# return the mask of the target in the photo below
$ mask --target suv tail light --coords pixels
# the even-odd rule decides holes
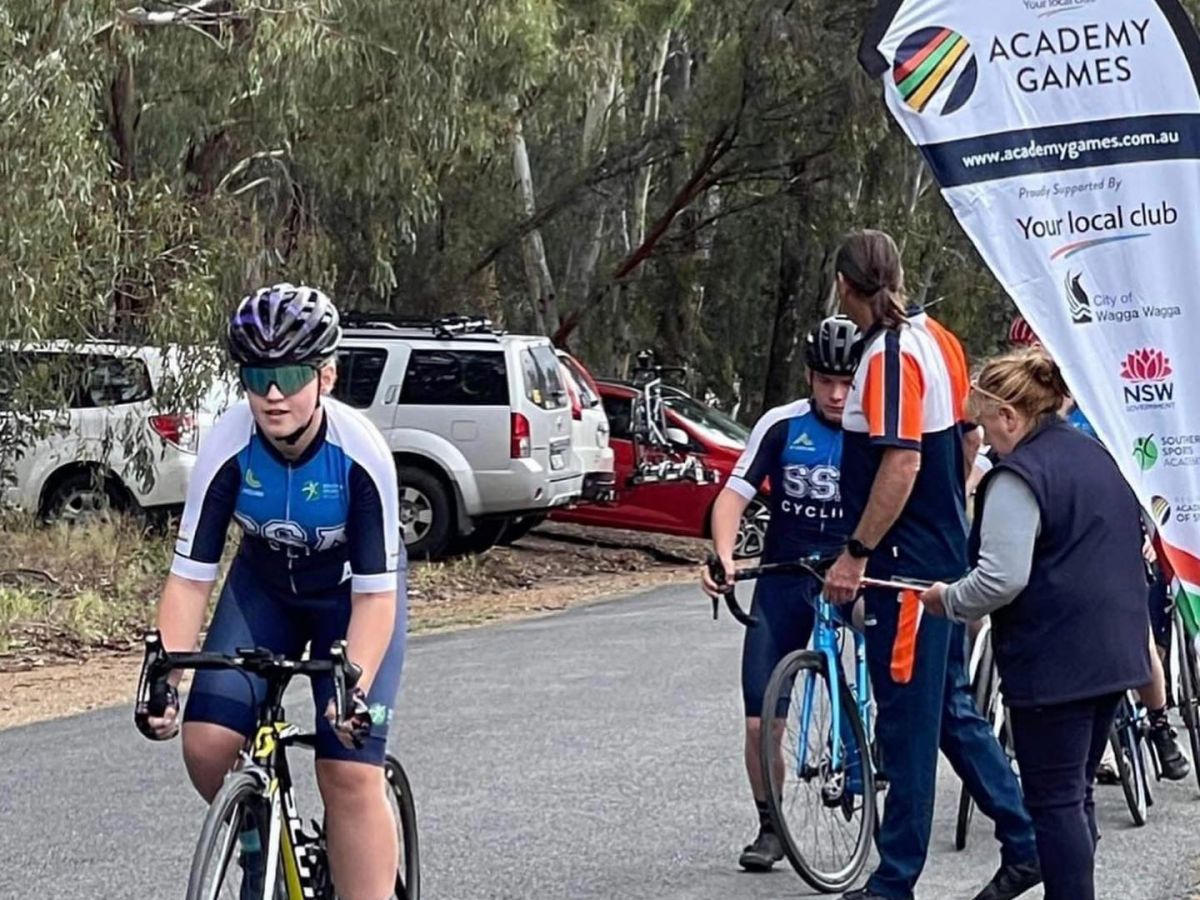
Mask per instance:
[[[579,390],[576,385],[573,378],[568,378],[563,379],[567,389],[570,405],[573,420],[581,420],[582,416],[583,406]]]
[[[190,415],[173,414],[150,416],[149,423],[152,429],[167,443],[183,451],[192,453],[196,452],[198,443],[198,433],[194,417]]]
[[[532,454],[532,447],[530,423],[526,416],[520,413],[514,412],[511,415],[510,442],[510,455],[512,459],[529,458]]]

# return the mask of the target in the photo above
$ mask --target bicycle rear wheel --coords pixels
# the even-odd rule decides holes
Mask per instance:
[[[385,761],[384,771],[390,790],[389,798],[397,824],[399,843],[399,856],[395,894],[397,900],[420,900],[419,847],[415,804],[409,781],[399,761],[393,755],[388,755]]]
[[[209,809],[195,851],[185,900],[241,900],[245,897],[263,898],[264,859],[268,845],[269,823],[269,806],[263,794],[260,780],[247,772],[237,772],[228,776]]]
[[[1179,675],[1180,691],[1178,699],[1178,705],[1183,723],[1188,734],[1192,757],[1192,766],[1193,774],[1200,787],[1200,705],[1200,674],[1194,642],[1187,634],[1180,611],[1175,609],[1173,626],[1178,640],[1179,656]]]
[[[876,817],[876,797],[870,751],[852,692],[836,674],[830,676],[823,655],[802,650],[785,657],[774,670],[764,696],[763,710],[769,715],[784,702],[788,713],[774,727],[764,727],[760,756],[773,824],[794,869],[813,889],[830,893],[845,890],[857,879],[866,864]],[[839,693],[841,724],[834,721],[831,699],[834,689]],[[842,745],[840,765],[832,765],[835,740]],[[782,724],[781,740],[775,739]]]
[[[977,710],[993,727],[995,722],[995,706],[996,699],[993,695],[996,679],[993,670],[992,650],[989,642],[984,647],[973,680],[973,691]],[[960,788],[960,793],[954,842],[956,851],[962,851],[967,846],[970,826],[975,810],[975,803],[964,783]]]
[[[1126,695],[1118,706],[1110,741],[1116,759],[1123,792],[1134,824],[1140,828],[1148,822],[1148,807],[1150,802],[1145,751],[1144,743],[1137,734],[1138,726],[1135,709]]]

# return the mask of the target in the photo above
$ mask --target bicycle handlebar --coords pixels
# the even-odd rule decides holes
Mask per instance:
[[[362,675],[361,668],[347,659],[345,639],[333,642],[328,660],[290,660],[265,648],[238,648],[234,655],[206,652],[175,653],[164,650],[160,631],[156,629],[144,632],[145,653],[139,680],[134,712],[135,725],[144,736],[155,740],[148,719],[164,715],[169,694],[168,679],[173,670],[238,670],[269,679],[280,676],[331,674],[334,683],[335,720],[344,721],[350,702],[349,696]]]
[[[757,618],[745,612],[736,599],[734,585],[739,581],[754,580],[764,575],[775,574],[792,574],[809,575],[824,583],[824,570],[835,561],[836,557],[813,557],[776,563],[768,563],[736,570],[731,581],[720,559],[711,552],[704,561],[710,576],[717,585],[727,587],[723,594],[727,607],[736,620],[749,628],[757,624]],[[861,580],[861,586],[901,591],[923,591],[931,587],[933,583],[899,577],[888,579],[879,579],[866,577]],[[714,620],[718,614],[718,598],[712,598]]]

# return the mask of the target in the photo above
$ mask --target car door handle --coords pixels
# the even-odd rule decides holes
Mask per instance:
[[[389,386],[385,394],[384,403],[386,404],[390,404],[394,402],[396,398],[398,390],[398,385],[392,384],[394,385]]]

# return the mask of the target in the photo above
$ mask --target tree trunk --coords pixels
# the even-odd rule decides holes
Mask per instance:
[[[671,40],[671,31],[668,27],[663,33],[656,48],[651,75],[644,106],[641,129],[643,135],[657,123],[659,116],[664,71]],[[653,171],[653,166],[648,164],[638,173],[635,184],[633,202],[633,233],[632,242],[635,246],[641,244],[645,235],[647,210]]]
[[[532,229],[522,240],[522,257],[537,329],[541,334],[554,334],[559,329],[559,318],[555,293],[542,239],[540,229]],[[531,169],[516,98],[511,99],[516,116],[513,129],[513,161],[515,184],[521,211],[529,218],[537,211]]]
[[[798,313],[800,281],[803,273],[803,253],[799,233],[790,216],[785,216],[780,236],[779,264],[772,334],[764,382],[762,407],[763,411],[782,405],[793,398],[791,362],[798,335]]]

